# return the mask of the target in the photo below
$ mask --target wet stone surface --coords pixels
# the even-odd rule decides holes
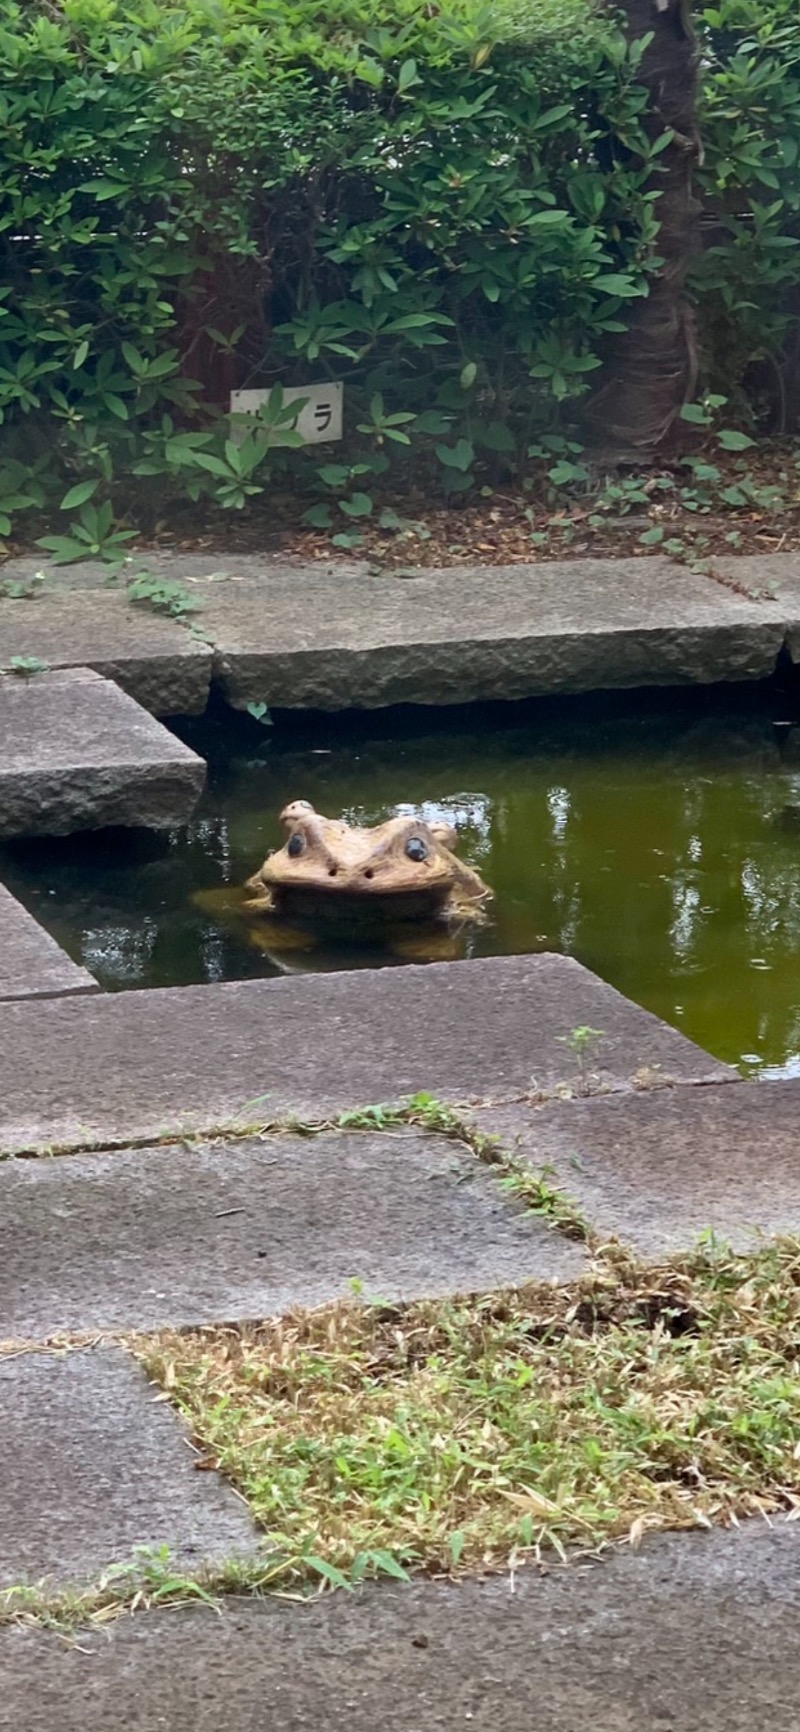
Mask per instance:
[[[0,1001],[58,996],[97,990],[97,984],[90,973],[73,962],[52,938],[5,888],[0,884]]]

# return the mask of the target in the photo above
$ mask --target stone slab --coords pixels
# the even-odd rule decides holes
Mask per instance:
[[[592,1064],[602,1087],[631,1088],[642,1067],[683,1082],[724,1081],[736,1074],[567,957],[542,954],[516,957],[105,995],[32,1007],[13,1003],[0,1008],[0,1150],[120,1141],[224,1124],[247,1126],[293,1112],[309,1118],[426,1091],[450,1101],[508,1098],[574,1078],[575,1061],[565,1043],[574,1027],[588,1025],[605,1032]]]
[[[742,582],[741,592],[659,557],[420,569],[405,577],[371,574],[364,562],[322,561],[310,565],[275,552],[256,555],[172,554],[163,551],[141,556],[149,571],[185,583],[200,602],[195,621],[214,650],[214,672],[226,696],[237,708],[264,699],[275,708],[369,708],[398,703],[442,704],[607,689],[760,679],[771,673],[787,632],[787,603],[764,594],[769,584]],[[34,600],[0,601],[0,663],[13,654],[38,655],[52,665],[88,664],[110,675],[157,714],[202,711],[208,691],[212,652],[175,621],[129,605],[123,593],[107,590],[103,565],[90,561],[72,568],[47,568],[47,589]],[[6,561],[3,576],[22,580],[35,574],[37,560]]]
[[[728,553],[721,551],[713,555],[713,571],[724,584],[734,585],[754,599],[781,603],[790,617],[793,612],[800,613],[800,552],[752,555]]]
[[[211,648],[191,635],[186,626],[169,617],[129,603],[123,591],[59,591],[41,594],[32,599],[0,599],[0,668],[8,667],[13,656],[36,657],[51,668],[88,667],[112,680],[147,710],[157,715],[202,713],[207,704],[211,671]]]
[[[309,557],[289,554],[277,546],[254,553],[232,553],[228,550],[183,552],[148,548],[132,556],[133,567],[159,577],[183,583],[191,590],[197,582],[223,583],[245,581],[269,586],[277,578],[309,570]],[[31,583],[38,573],[43,574],[45,590],[92,590],[108,588],[108,566],[100,560],[89,560],[58,566],[46,558],[24,555],[3,560],[0,566],[0,581]],[[338,559],[334,562],[322,559],[316,563],[329,569],[334,563],[337,575],[367,574],[369,561]]]
[[[749,555],[714,554],[713,569],[722,581],[749,595],[781,608],[785,615],[787,644],[794,661],[800,661],[800,551],[779,554]]]
[[[800,1084],[799,1080],[666,1090],[528,1108],[501,1108],[476,1114],[478,1122],[536,1168],[547,1168],[551,1179],[578,1201],[591,1224],[600,1234],[622,1238],[646,1255],[688,1250],[708,1228],[740,1250],[749,1247],[763,1235],[800,1234]]]
[[[74,963],[71,959],[6,888],[0,885],[0,1000],[52,997],[98,990],[97,983],[88,971]]]
[[[0,1525],[0,1587],[47,1580],[48,1585],[78,1584],[96,1577],[109,1563],[126,1561],[135,1546],[167,1546],[184,1567],[252,1552],[258,1541],[243,1502],[214,1473],[196,1473],[187,1435],[173,1411],[159,1397],[133,1359],[118,1349],[102,1347],[61,1354],[34,1352],[0,1360],[0,1453],[3,1461],[2,1518]]]
[[[736,1531],[670,1536],[592,1562],[476,1583],[423,1583],[324,1596],[305,1606],[239,1601],[226,1605],[220,1616],[207,1607],[122,1618],[102,1632],[86,1631],[72,1647],[53,1634],[18,1628],[0,1631],[4,1691],[0,1727],[16,1732],[107,1732],[111,1726],[150,1732],[444,1732],[755,1732],[796,1732],[800,1697],[800,1524],[757,1524]]]
[[[347,1296],[351,1279],[359,1279],[369,1297],[409,1299],[496,1288],[533,1279],[569,1280],[583,1269],[582,1252],[502,1193],[493,1175],[467,1150],[445,1139],[402,1130],[175,1147],[3,1163],[0,1172],[0,1335],[40,1339],[61,1332],[251,1320]]]
[[[406,579],[323,565],[273,574],[268,586],[250,581],[204,586],[203,627],[216,646],[215,671],[227,699],[238,708],[262,700],[275,708],[370,708],[399,703],[445,704],[605,689],[760,679],[771,674],[785,637],[785,613],[780,604],[754,601],[661,558],[554,562],[423,570]]]
[[[178,740],[117,685],[85,668],[40,674],[27,681],[12,677],[0,679],[0,837],[54,835],[115,825],[165,827],[187,821],[205,784],[205,762]]]

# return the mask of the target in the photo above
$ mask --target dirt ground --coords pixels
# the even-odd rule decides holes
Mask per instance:
[[[543,467],[524,480],[488,486],[446,498],[431,484],[398,494],[372,486],[372,514],[356,518],[343,514],[335,497],[330,497],[331,526],[323,530],[302,522],[308,507],[320,498],[269,491],[243,512],[222,510],[207,502],[176,506],[127,549],[134,557],[155,549],[186,552],[271,553],[313,562],[334,557],[365,559],[381,569],[436,567],[475,561],[500,564],[571,558],[665,554],[699,567],[723,553],[759,554],[800,550],[800,444],[765,442],[744,452],[695,449],[692,455],[637,474],[632,470],[607,474],[595,467],[590,479],[567,488],[553,485]],[[0,544],[0,557],[37,552],[35,541]]]

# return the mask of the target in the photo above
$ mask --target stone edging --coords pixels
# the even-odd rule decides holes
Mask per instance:
[[[70,568],[71,588],[56,588],[28,600],[0,600],[0,641],[4,666],[15,656],[35,656],[53,666],[87,665],[108,676],[156,714],[199,713],[213,682],[236,709],[266,703],[270,708],[339,710],[399,704],[451,704],[614,689],[766,679],[782,650],[800,646],[800,559],[795,554],[716,560],[711,575],[699,574],[662,557],[578,560],[502,566],[462,565],[400,577],[334,561],[299,567],[249,555],[216,562],[212,556],[152,556],[153,571],[184,585],[196,608],[179,621],[128,603],[124,592],[97,589],[97,568]],[[36,561],[11,561],[2,570],[22,579]]]

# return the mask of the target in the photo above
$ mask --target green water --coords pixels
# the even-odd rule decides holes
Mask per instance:
[[[280,840],[276,813],[292,798],[307,798],[322,812],[372,824],[405,808],[457,822],[462,852],[495,890],[491,924],[458,940],[459,955],[563,950],[723,1059],[766,1074],[800,1074],[800,730],[775,730],[766,701],[727,714],[709,697],[703,707],[661,705],[614,716],[577,701],[561,711],[424,719],[388,735],[386,719],[343,729],[319,722],[259,732],[209,733],[201,742],[211,754],[210,789],[192,826],[162,838],[128,832],[13,847],[0,859],[0,874],[68,950],[110,990],[254,977],[280,972],[276,962],[248,942],[246,930],[199,912],[191,903],[192,891],[240,883]],[[373,966],[398,961],[377,950],[338,949],[291,956],[292,969]]]

